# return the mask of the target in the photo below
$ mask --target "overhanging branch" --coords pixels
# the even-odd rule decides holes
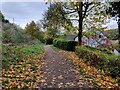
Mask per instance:
[[[88,9],[91,4],[89,4],[89,3],[84,6],[85,9],[82,19],[84,19]]]
[[[75,11],[69,11],[65,13],[68,14],[69,14],[77,12],[74,10]]]
[[[92,6],[87,12],[88,12],[94,8],[96,6]]]
[[[75,10],[73,9],[68,7],[64,4],[63,3],[63,7],[68,10]]]
[[[93,6],[89,9],[88,9],[87,13],[88,12],[93,9],[93,8],[98,6],[99,5],[98,3],[95,7],[95,5]]]

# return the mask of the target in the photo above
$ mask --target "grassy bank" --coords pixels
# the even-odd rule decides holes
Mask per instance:
[[[36,43],[36,44],[27,45],[23,46],[8,46],[10,47],[3,45],[3,58],[2,65],[3,63],[2,76],[2,82],[3,88],[10,88],[14,89],[21,88],[35,88],[37,87],[40,76],[39,68],[41,67],[41,60],[44,54],[44,44],[40,43]]]

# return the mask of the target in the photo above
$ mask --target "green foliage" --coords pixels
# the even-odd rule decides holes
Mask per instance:
[[[107,54],[112,54],[114,53],[110,50],[106,48],[101,48],[100,51],[102,51]]]
[[[9,83],[9,82],[10,81],[6,80],[2,82],[2,85],[5,85]]]
[[[32,56],[36,55],[40,53],[40,51],[44,51],[43,45],[45,44],[39,43],[34,45],[33,45],[23,48],[21,48],[21,53],[25,54],[24,55],[24,56],[29,57],[34,57]]]
[[[75,46],[77,46],[77,42],[75,41],[70,41],[59,39],[55,39],[54,38],[53,43],[54,46],[64,50],[70,51],[74,51],[75,50]]]
[[[105,35],[108,36],[109,39],[112,40],[118,40],[119,38],[119,34],[117,29],[110,29],[112,30],[108,30],[104,31]]]
[[[46,30],[45,34],[45,38],[52,38],[56,37],[56,36],[61,34],[62,30],[60,29],[64,27],[68,32],[71,31],[72,27],[72,23],[67,14],[66,13],[66,12],[63,6],[63,2],[56,2],[54,3],[50,3],[50,7],[49,5],[48,9],[44,14],[43,26]],[[72,31],[76,31],[74,30],[76,29],[72,30]]]
[[[82,43],[82,31],[83,33],[82,27],[85,29],[83,30],[93,30],[93,27],[95,31],[98,30],[102,30],[105,28],[101,26],[103,25],[101,24],[105,23],[107,16],[105,12],[104,11],[107,6],[106,7],[105,3],[101,2],[89,2],[85,1],[83,2],[60,2],[50,3],[50,7],[48,9],[49,12],[45,13],[46,19],[44,20],[47,20],[49,18],[50,23],[45,26],[52,26],[50,25],[54,26],[52,24],[64,27],[65,30],[63,31],[66,33],[74,34],[78,33],[78,43],[80,46]],[[74,21],[76,22],[78,20],[78,26],[76,26],[77,24],[73,22]],[[66,32],[64,31],[67,30]],[[57,16],[57,20],[56,18]],[[61,7],[58,7],[59,6]],[[84,28],[83,26],[84,25]],[[78,32],[77,31],[78,29]]]
[[[6,22],[5,17],[1,14],[3,13],[0,13],[2,21],[1,24],[2,22],[2,33],[0,31],[0,34],[2,34],[2,42],[5,44],[6,43],[12,43],[16,44],[25,43],[29,41],[31,41],[30,35],[27,35],[24,30],[17,25],[12,23]]]
[[[15,64],[15,63],[20,61],[22,58],[23,57],[21,53],[20,54],[20,49],[17,49],[17,52],[13,49],[17,47],[7,46],[9,45],[3,45],[2,48],[2,57],[3,55],[2,60],[2,68],[7,69],[11,64]]]
[[[49,46],[55,51],[60,51],[61,49],[56,47],[52,45]]]
[[[52,26],[51,28],[54,29],[55,27],[53,26],[58,26],[58,27],[64,24],[67,20],[66,21],[67,17],[66,19],[67,16],[65,11],[62,5],[62,3],[58,2],[56,3],[50,3],[50,7],[49,5],[48,9],[44,14],[44,20],[43,24],[44,28],[46,28]]]
[[[45,32],[44,38],[46,39],[47,38],[53,38],[57,37],[58,32],[59,33],[56,27],[55,29],[53,28],[50,27],[52,26],[48,27],[47,28]]]
[[[57,38],[66,40],[66,35],[65,34],[63,35],[59,35]]]
[[[112,52],[113,51],[106,48],[99,48],[99,49],[85,45],[85,47],[93,51],[103,52],[107,54],[115,54]]]
[[[116,48],[120,53],[120,46],[119,43],[116,47]]]
[[[13,43],[24,43],[30,41],[31,41],[30,36],[25,34],[25,32],[21,30],[20,30],[16,31],[16,32],[13,37],[11,37]]]
[[[9,20],[5,19],[5,18],[1,11],[0,12],[0,22],[5,23],[9,23]]]
[[[29,45],[22,47],[24,46],[12,46],[4,44],[2,46],[2,57],[3,55],[2,60],[2,68],[4,69],[8,69],[10,65],[15,64],[20,61],[25,57],[33,57],[35,55],[40,53],[41,50],[41,53],[44,49],[43,44],[42,43],[38,43],[34,45],[31,45],[27,46]]]
[[[53,44],[53,38],[46,38],[45,40],[45,44]]]
[[[25,30],[27,34],[31,36],[32,39],[38,39],[42,41],[43,41],[43,32],[38,31],[40,30],[39,26],[37,26],[37,25],[33,20],[31,23],[26,25]]]
[[[106,49],[103,49],[101,50],[89,47],[81,46],[77,46],[75,50],[76,54],[80,57],[83,58],[86,63],[91,65],[99,69],[101,69],[107,74],[111,75],[113,77],[120,77],[120,56],[116,56],[112,53],[110,53],[112,52]]]
[[[22,29],[16,25],[14,24],[6,23],[8,24],[3,23],[2,30],[2,39],[3,43],[14,43],[18,44],[19,43],[23,43],[29,41],[30,41],[30,36],[25,34],[26,33],[22,30],[24,29]]]
[[[119,39],[120,35],[120,1],[116,2],[109,2],[110,4],[108,9],[107,12],[111,17],[115,17],[116,21],[117,19],[118,27],[118,34],[119,32],[118,37],[119,43],[120,45],[120,37]]]

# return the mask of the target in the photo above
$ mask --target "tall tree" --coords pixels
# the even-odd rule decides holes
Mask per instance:
[[[27,34],[31,35],[31,36],[33,39],[36,38],[38,39],[40,34],[39,28],[40,29],[33,20],[31,23],[26,25],[25,29]]]
[[[96,18],[95,19],[102,16],[100,14],[102,13],[104,15],[103,11],[105,10],[101,7],[105,7],[100,3],[102,2],[90,2],[89,0],[85,0],[82,2],[68,2],[62,6],[66,9],[66,10],[69,15],[71,15],[72,14],[74,18],[75,16],[77,20],[78,18],[78,45],[82,45],[82,38],[83,26],[86,21],[86,17],[87,19],[90,18],[88,19],[92,18]],[[100,18],[98,21],[96,19],[96,23],[97,22],[99,22]],[[92,15],[91,17],[89,16]],[[91,24],[90,26],[92,26]]]
[[[0,12],[0,21],[2,21],[4,23],[8,23],[10,22],[6,19],[5,18],[1,11]]]
[[[91,12],[91,10],[94,8],[98,8],[96,7],[102,4],[99,2],[89,2],[89,0],[85,0],[82,2],[58,2],[56,3],[60,3],[65,11],[66,13],[64,14],[70,17],[69,19],[72,19],[72,17],[76,19],[77,19],[78,23],[78,45],[82,45],[82,37],[83,27],[83,23],[86,17],[88,17]],[[94,11],[98,14],[98,13],[102,13],[100,12],[98,12]]]
[[[119,37],[118,35],[119,43],[120,45],[120,1],[118,2],[110,2],[110,6],[107,13],[108,13],[112,16],[110,17],[115,17],[117,21],[118,25],[118,29]]]
[[[70,20],[70,19],[67,18],[67,15],[64,9],[63,8],[62,3],[58,3],[54,2],[55,3],[50,3],[50,7],[49,5],[48,9],[44,14],[44,20],[43,25],[46,30],[46,36],[47,34],[50,35],[52,37],[53,37],[57,36],[55,35],[61,32],[58,30],[62,27],[63,27],[67,29],[69,32],[69,28],[67,26],[65,27],[64,24],[68,24],[71,25],[72,24]]]

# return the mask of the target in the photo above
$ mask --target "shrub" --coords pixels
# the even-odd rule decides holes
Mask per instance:
[[[53,42],[53,44],[56,48],[57,46],[57,39],[54,39]]]
[[[120,46],[119,43],[116,47],[116,48],[118,51],[119,53],[120,51]]]
[[[46,38],[45,41],[46,44],[53,44],[53,38]]]
[[[120,77],[120,57],[119,59],[111,60],[108,62],[108,67],[105,68],[109,70],[109,74],[113,77],[115,78],[116,77]]]
[[[95,50],[93,51],[98,50],[105,52],[103,53],[109,54],[113,54],[112,50],[110,50],[106,48],[97,48],[91,47],[86,45],[85,47],[91,50]]]
[[[22,56],[21,52],[20,52],[21,48],[18,49],[16,49],[16,47],[13,46],[4,45],[2,44],[2,67],[3,69],[8,69],[11,64],[15,64],[16,62],[19,62],[24,57]],[[16,49],[16,50],[15,49]]]
[[[70,51],[74,51],[75,50],[75,46],[77,46],[77,42],[75,41],[70,41],[59,39],[54,39],[53,44],[54,46],[64,50]]]
[[[43,49],[44,44],[40,43],[36,43],[35,45],[31,44],[33,45],[21,46],[16,46],[18,45],[14,46],[11,46],[6,44],[2,44],[2,68],[5,69],[9,69],[10,65],[15,64],[22,60],[24,58],[33,57],[43,51],[44,51],[44,47]]]
[[[82,60],[86,61],[84,62],[91,65],[99,69],[105,70],[104,71],[104,72],[112,76],[112,77],[116,77],[120,76],[120,56],[116,56],[112,53],[109,53],[111,52],[106,50],[106,49],[101,50],[93,48],[82,46],[77,46],[75,50],[75,53],[80,57],[84,59]]]
[[[112,50],[110,50],[106,48],[101,48],[100,50],[107,54],[113,54]]]

